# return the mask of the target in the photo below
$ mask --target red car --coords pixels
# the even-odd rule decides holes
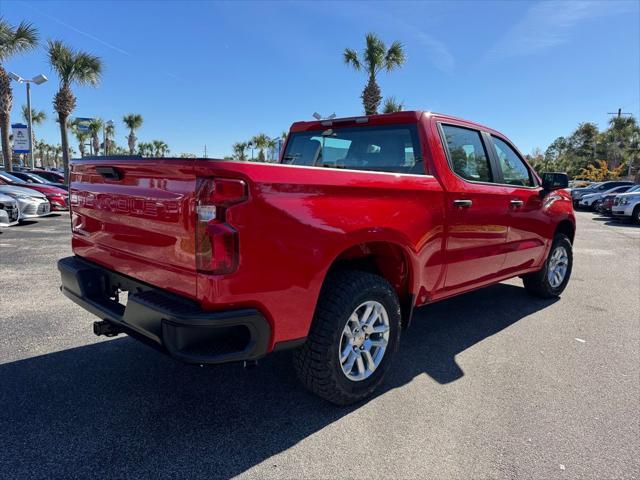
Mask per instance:
[[[0,184],[29,188],[40,192],[46,196],[51,205],[51,211],[61,211],[68,210],[68,195],[66,191],[60,188],[54,186],[27,182],[3,170],[4,171],[0,171]]]
[[[53,183],[65,184],[64,175],[58,172],[54,171],[38,169],[33,169],[28,172],[36,174],[41,177],[50,182]]]
[[[546,174],[540,178],[506,137],[488,127],[449,116],[418,111],[297,123],[291,127],[279,164],[213,160],[157,159],[77,159],[71,166],[72,256],[59,261],[63,293],[103,320],[93,323],[97,335],[127,333],[187,363],[204,364],[255,360],[273,351],[295,348],[294,361],[299,378],[312,391],[335,404],[349,404],[368,397],[380,383],[398,345],[401,331],[410,325],[413,308],[522,275],[526,290],[539,297],[559,297],[570,279],[575,221],[566,174]]]

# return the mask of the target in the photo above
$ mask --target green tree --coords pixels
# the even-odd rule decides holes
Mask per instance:
[[[32,131],[31,133],[34,144],[34,150],[35,152],[37,143],[34,126],[41,125],[47,119],[45,111],[33,109],[32,107],[31,111]],[[22,116],[24,121],[28,124],[28,120],[29,112],[27,105],[22,105]]]
[[[84,157],[86,153],[86,144],[90,137],[90,133],[83,129],[78,122],[74,120],[74,121],[70,122],[70,127],[73,135],[75,136],[78,143],[79,152],[81,157]]]
[[[396,101],[395,97],[388,97],[385,101],[383,109],[383,113],[390,113],[399,112],[403,111],[404,106],[402,102]]]
[[[169,152],[169,148],[167,144],[163,141],[161,140],[153,140],[152,142],[153,154],[155,157],[159,157],[161,158],[166,156]]]
[[[248,147],[248,142],[237,142],[232,145],[233,153],[233,159],[241,161],[246,161],[247,159],[246,155],[246,151]]]
[[[406,60],[403,44],[395,40],[387,50],[385,43],[378,36],[373,33],[366,34],[366,43],[365,50],[360,58],[357,51],[350,48],[346,48],[343,53],[343,59],[346,65],[350,65],[357,71],[364,70],[368,77],[368,81],[361,96],[363,103],[364,111],[366,115],[376,114],[382,98],[381,91],[377,81],[377,75],[382,70],[389,72],[396,68],[402,67]]]
[[[104,155],[113,154],[113,150],[115,146],[115,139],[114,141],[115,133],[115,127],[114,123],[110,121],[105,123],[105,128],[104,133],[105,135],[103,148],[104,150]]]
[[[58,113],[61,136],[63,167],[65,174],[65,182],[69,182],[69,147],[67,127],[67,119],[76,106],[76,98],[71,89],[71,85],[98,85],[102,72],[103,66],[100,58],[85,52],[75,50],[58,40],[54,41],[50,40],[48,44],[48,55],[50,65],[59,77],[59,89],[54,98],[54,109]]]
[[[142,115],[138,114],[131,113],[124,116],[123,121],[129,130],[128,143],[129,150],[131,155],[133,155],[135,151],[137,138],[134,132],[141,127],[143,123],[143,119]]]
[[[253,137],[251,140],[253,147],[259,150],[257,162],[265,162],[266,157],[265,156],[265,151],[270,145],[270,140],[268,136],[264,133],[260,133]]]
[[[26,52],[35,48],[38,43],[38,32],[30,23],[22,22],[17,26],[13,26],[6,21],[3,17],[0,17],[0,137],[0,141],[3,157],[4,166],[7,171],[12,171],[12,151],[10,141],[10,114],[13,102],[13,96],[11,80],[4,66],[7,61],[16,55]]]
[[[98,118],[94,118],[89,122],[88,126],[89,134],[91,138],[92,155],[99,155],[100,149],[100,143],[99,136],[102,130],[103,126],[103,121]]]

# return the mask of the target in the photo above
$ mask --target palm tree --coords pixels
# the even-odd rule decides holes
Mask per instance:
[[[102,129],[103,125],[102,120],[98,118],[94,118],[89,122],[88,127],[88,131],[90,135],[91,139],[92,155],[99,155],[100,145],[99,135]]]
[[[144,157],[150,156],[153,156],[154,152],[154,147],[152,143],[143,142],[139,142],[141,143],[138,143],[138,154]]]
[[[46,119],[46,112],[32,108],[31,111],[32,130],[31,134],[34,145],[34,152],[37,148],[38,144],[33,127],[35,125],[41,125]],[[27,105],[22,105],[22,116],[25,122],[28,123],[29,111]]]
[[[255,149],[256,147],[259,151],[258,158],[257,162],[265,162],[265,155],[264,150],[269,148],[270,139],[266,134],[260,133],[252,138],[251,141]]]
[[[111,151],[114,141],[115,133],[115,126],[113,122],[110,121],[105,124],[105,143],[103,147],[104,149],[104,154],[108,156]]]
[[[395,97],[388,97],[385,101],[383,108],[383,113],[390,113],[399,112],[403,111],[404,106],[402,102],[400,102],[396,101]]]
[[[366,116],[376,114],[382,98],[380,88],[377,83],[376,78],[377,74],[383,69],[389,72],[394,69],[402,66],[405,62],[406,58],[403,45],[399,41],[394,41],[388,50],[383,41],[373,33],[366,34],[366,46],[363,54],[360,59],[356,50],[346,48],[343,53],[343,59],[346,65],[350,65],[357,71],[364,69],[368,76],[368,82],[365,87],[361,96]]]
[[[167,144],[163,141],[159,140],[154,140],[150,143],[152,143],[153,153],[156,157],[165,157],[167,153],[168,155],[169,149],[169,148]]]
[[[89,133],[85,130],[80,128],[80,125],[75,121],[71,123],[71,129],[78,142],[79,153],[81,157],[84,157],[86,152],[85,147],[86,147],[86,143],[89,138]]]
[[[53,70],[55,70],[59,78],[59,89],[54,98],[54,109],[58,113],[61,136],[62,152],[65,181],[69,182],[69,148],[67,128],[67,119],[76,106],[76,98],[71,89],[71,84],[84,85],[98,85],[102,72],[102,62],[100,58],[91,54],[75,50],[60,41],[54,41],[48,40],[48,52],[49,62]]]
[[[248,142],[237,142],[232,145],[233,153],[234,151],[233,158],[240,161],[245,161],[247,160],[246,155],[246,151],[248,147]]]
[[[131,113],[123,117],[123,121],[127,127],[130,131],[128,138],[128,144],[131,156],[135,153],[135,149],[137,138],[135,134],[135,131],[142,126],[143,121],[143,117],[139,114],[135,114]]]
[[[4,18],[0,17],[0,134],[4,165],[7,171],[12,171],[11,155],[12,151],[10,144],[10,114],[12,107],[13,99],[13,95],[10,78],[4,67],[4,63],[8,61],[11,57],[35,48],[38,42],[38,31],[29,23],[21,22],[16,28],[9,24]]]

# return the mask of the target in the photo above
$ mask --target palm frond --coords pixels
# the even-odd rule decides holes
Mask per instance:
[[[349,48],[345,48],[343,55],[344,63],[352,66],[356,70],[360,70],[361,66],[360,61],[358,57],[357,51]]]
[[[365,62],[367,71],[371,76],[375,76],[380,69],[384,67],[386,48],[383,41],[373,33],[368,33],[366,36],[366,47],[364,55]]]
[[[80,85],[96,85],[99,81],[102,74],[102,60],[98,57],[85,52],[77,51],[58,40],[49,40],[47,51],[50,65],[58,74],[61,85],[68,86],[73,83]]]
[[[38,43],[39,37],[37,29],[30,23],[22,21],[15,29],[4,19],[0,17],[0,61],[4,61],[17,54],[22,53],[35,48]]]
[[[401,101],[397,101],[394,96],[388,97],[385,101],[383,109],[383,113],[389,113],[400,112],[404,110],[404,105]]]
[[[385,55],[385,70],[390,71],[394,69],[394,68],[402,66],[406,62],[406,57],[403,45],[399,42],[395,40],[387,51]]]

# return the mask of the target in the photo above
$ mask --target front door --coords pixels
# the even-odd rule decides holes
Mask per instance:
[[[492,150],[491,154],[494,155],[499,169],[497,173],[505,195],[508,199],[509,205],[509,229],[506,242],[506,257],[502,270],[502,274],[515,273],[540,264],[544,255],[548,241],[543,234],[548,228],[549,218],[543,214],[543,199],[540,194],[541,188],[531,170],[513,147],[505,140],[496,136],[490,136]]]

